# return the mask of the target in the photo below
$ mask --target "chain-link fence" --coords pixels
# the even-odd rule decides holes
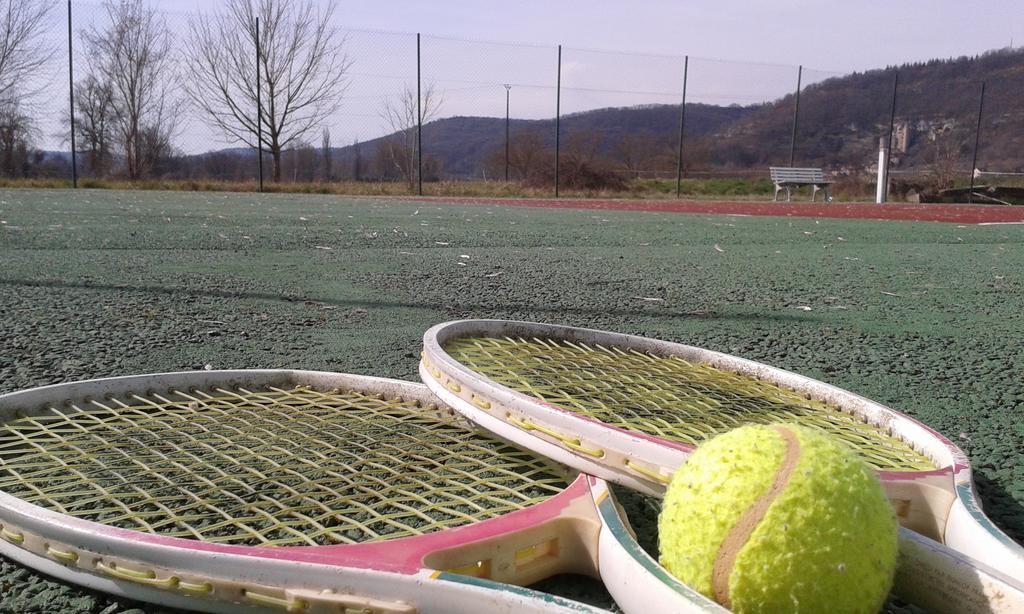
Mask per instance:
[[[719,182],[719,190],[765,191],[768,166],[818,167],[855,195],[875,180],[880,142],[890,149],[891,182],[899,194],[984,182],[1018,183],[1024,168],[1024,53],[1008,49],[977,57],[850,74],[796,66],[459,39],[348,28],[329,2],[266,3],[222,0],[194,13],[164,11],[148,1],[0,0],[24,13],[8,11],[8,32],[26,24],[9,22],[34,16],[32,41],[13,51],[27,53],[28,70],[12,76],[0,67],[0,98],[0,173],[8,177],[76,178],[79,183],[105,181],[224,182],[246,187],[284,183],[347,183],[389,193],[429,192],[438,185],[492,185],[494,192],[619,191],[688,195],[701,182]]]

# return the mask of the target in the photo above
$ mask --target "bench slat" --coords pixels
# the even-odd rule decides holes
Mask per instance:
[[[825,179],[824,171],[820,168],[800,167],[769,167],[771,179],[775,185],[775,192],[773,200],[777,201],[779,192],[785,189],[788,203],[791,199],[792,187],[813,186],[812,199],[813,202],[818,191],[824,191],[826,202],[832,202],[829,186],[835,182]]]
[[[776,167],[770,167],[770,171],[771,179],[776,183],[799,184],[816,184],[823,185],[832,183],[832,181],[826,180],[822,169],[818,168]]]

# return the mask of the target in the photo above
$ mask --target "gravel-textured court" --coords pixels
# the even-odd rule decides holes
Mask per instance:
[[[1024,277],[1024,226],[857,220],[804,217],[747,217],[606,209],[510,207],[500,205],[358,200],[334,197],[243,194],[0,190],[0,392],[90,377],[202,368],[293,367],[415,378],[421,333],[433,323],[466,316],[527,319],[617,330],[703,346],[759,360],[825,380],[906,411],[946,434],[971,454],[986,510],[1011,536],[1024,541]],[[0,560],[0,611],[110,613],[159,609],[121,602],[51,581]],[[595,584],[563,579],[546,587],[600,603],[605,598]],[[650,538],[650,510],[632,503],[640,535]]]

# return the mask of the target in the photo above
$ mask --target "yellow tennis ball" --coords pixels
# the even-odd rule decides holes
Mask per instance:
[[[790,425],[740,427],[702,444],[672,478],[658,523],[662,565],[686,584],[736,612],[829,612],[878,612],[892,585],[898,550],[897,520],[874,471],[845,445],[809,428]]]

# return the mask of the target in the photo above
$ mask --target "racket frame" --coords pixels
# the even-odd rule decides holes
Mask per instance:
[[[1024,584],[985,564],[906,528],[901,526],[899,530],[899,545],[900,557],[894,580],[894,592],[904,599],[931,612],[957,614],[1014,614],[1024,611]],[[502,428],[502,422],[478,408],[464,407],[462,411],[471,420],[486,428]],[[439,396],[456,398],[446,391]],[[539,440],[529,447],[540,449]]]
[[[439,324],[426,331],[419,375],[432,391],[450,406],[501,437],[584,472],[656,496],[663,496],[668,480],[695,447],[612,426],[517,391],[483,377],[448,354],[443,347],[455,339],[470,337],[552,339],[594,346],[613,347],[661,356],[672,356],[764,380],[862,416],[929,456],[939,467],[932,471],[879,471],[879,475],[902,525],[920,534],[983,562],[1013,578],[1024,578],[1024,550],[984,514],[973,481],[970,463],[965,453],[944,436],[920,422],[879,403],[824,382],[747,359],[692,346],[612,332],[539,323],[497,320],[463,320]]]
[[[722,608],[672,578],[636,544],[627,520],[603,480],[579,474],[566,489],[541,503],[494,518],[433,533],[373,543],[323,546],[250,547],[200,542],[113,527],[62,514],[0,492],[0,554],[56,578],[112,594],[175,607],[212,612],[258,611],[331,612],[348,609],[383,614],[410,614],[417,612],[599,613],[605,610],[521,586],[555,574],[572,572],[604,577],[608,590],[626,612],[648,612],[665,604],[680,612],[725,612]],[[64,405],[64,401],[137,393],[143,396],[175,390],[305,385],[318,390],[348,389],[437,405],[437,399],[422,384],[362,376],[292,370],[186,372],[112,378],[56,385],[0,395],[0,421],[9,421],[20,411]],[[442,406],[436,410],[463,420],[458,414]]]

